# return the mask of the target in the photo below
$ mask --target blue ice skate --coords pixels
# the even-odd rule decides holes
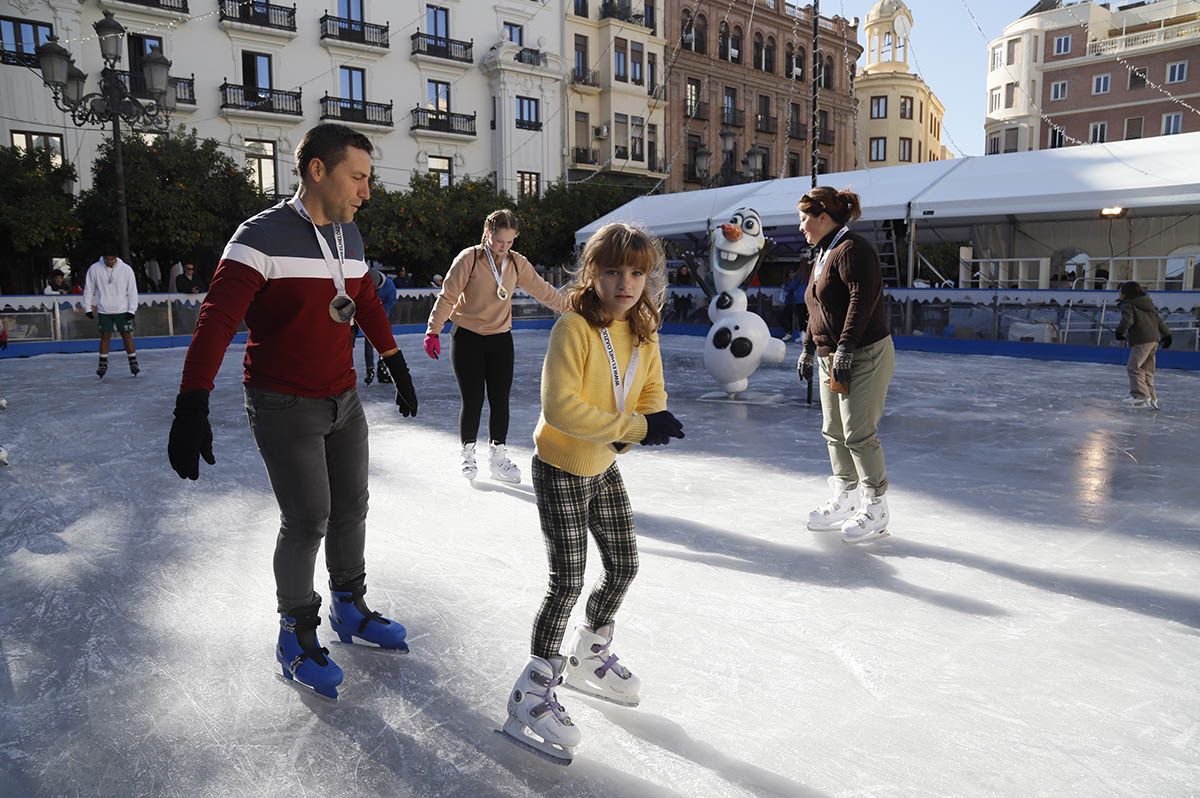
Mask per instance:
[[[347,586],[347,590],[331,589],[330,625],[343,643],[350,644],[353,636],[384,649],[398,650],[402,653],[408,653],[409,649],[405,641],[406,630],[403,625],[369,609],[364,600],[365,584],[362,580]]]
[[[344,676],[339,666],[328,657],[328,649],[321,647],[314,632],[320,623],[317,607],[310,610],[281,615],[281,626],[276,653],[277,659],[281,666],[283,677],[289,681],[294,680],[323,696],[336,700],[338,696],[337,687],[342,683]]]

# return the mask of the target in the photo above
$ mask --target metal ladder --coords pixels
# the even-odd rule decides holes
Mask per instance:
[[[899,266],[899,261],[894,231],[891,221],[887,220],[873,221],[873,230],[875,246],[881,266],[882,282],[884,286],[900,287],[902,284]]]

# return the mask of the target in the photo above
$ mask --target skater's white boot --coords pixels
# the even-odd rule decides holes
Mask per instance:
[[[833,476],[827,480],[831,490],[831,497],[824,504],[810,512],[807,528],[812,531],[837,531],[858,512],[862,504],[862,495],[858,483],[849,483],[839,477]]]
[[[502,732],[519,744],[559,764],[571,764],[574,748],[581,741],[581,734],[557,699],[555,689],[561,683],[565,659],[559,655],[548,660],[534,656],[524,668],[510,693],[507,705],[508,717]]]
[[[862,508],[841,526],[843,542],[854,544],[867,542],[889,536],[888,526],[890,522],[890,516],[885,495],[876,495],[873,489],[864,486]]]
[[[565,686],[577,691],[626,706],[636,706],[640,701],[640,679],[618,662],[618,656],[611,651],[614,624],[607,624],[593,631],[590,627],[583,624],[576,626],[569,645],[565,681]]]
[[[463,444],[461,455],[461,470],[464,477],[469,480],[474,480],[477,474],[477,467],[475,457],[475,442]]]
[[[515,484],[520,483],[521,479],[519,468],[508,458],[505,444],[490,443],[490,451],[489,464],[492,478],[504,482]]]

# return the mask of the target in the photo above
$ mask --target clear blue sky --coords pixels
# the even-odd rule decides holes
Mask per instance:
[[[912,48],[919,71],[910,55],[909,64],[933,89],[946,108],[942,139],[953,155],[982,155],[984,148],[984,121],[986,113],[986,88],[987,42],[999,35],[1005,26],[1018,19],[1035,4],[1033,0],[903,0],[913,14]],[[862,27],[868,10],[874,5],[874,0],[821,0],[821,16],[839,15],[860,18],[860,45],[866,45]],[[966,8],[972,11],[983,31],[982,36]]]

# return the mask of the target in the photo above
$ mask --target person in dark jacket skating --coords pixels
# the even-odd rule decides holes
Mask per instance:
[[[1159,405],[1155,388],[1156,352],[1160,345],[1165,349],[1171,347],[1172,335],[1159,314],[1151,298],[1140,284],[1134,281],[1126,281],[1119,286],[1119,307],[1122,317],[1114,335],[1117,341],[1128,340],[1130,351],[1126,367],[1129,379],[1130,398],[1125,401],[1132,407],[1159,410]]]

